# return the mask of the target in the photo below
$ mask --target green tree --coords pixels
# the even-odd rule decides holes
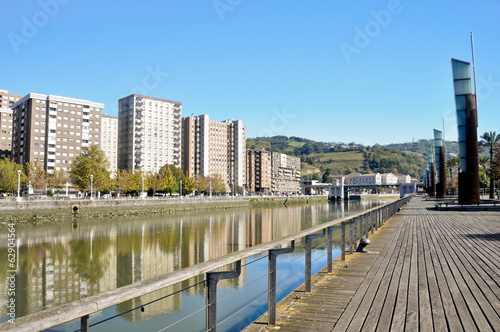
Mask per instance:
[[[181,180],[177,181],[171,168],[167,166],[166,168],[165,166],[160,169],[160,174],[162,179],[161,186],[161,190],[165,192],[167,192],[171,195],[179,191],[180,181]]]
[[[116,187],[116,182],[111,178],[109,168],[109,162],[106,157],[104,152],[95,145],[83,148],[82,153],[76,156],[72,162],[70,175],[73,183],[81,192],[89,192],[91,185],[91,175],[93,175],[93,191],[101,191],[108,192],[112,190]]]
[[[458,156],[454,156],[445,162],[446,167],[449,171],[450,177],[451,180],[453,177],[453,171],[454,169],[459,167],[460,163],[459,158]]]
[[[22,166],[21,166],[8,158],[0,159],[0,190],[2,191],[11,192],[18,189],[18,171],[22,171]],[[21,180],[25,180],[24,174],[21,174]]]
[[[207,177],[200,175],[196,175],[195,178],[195,189],[196,189],[198,193],[209,193],[210,190],[209,185],[210,179]]]
[[[222,195],[224,195],[226,192],[226,186],[225,182],[219,174],[216,174],[210,177],[210,181],[212,189],[212,192],[218,192]]]
[[[24,167],[28,185],[37,190],[41,190],[46,188],[46,173],[43,168],[43,167],[37,159],[33,162],[27,162]]]
[[[193,178],[187,177],[186,176],[184,182],[183,180],[182,191],[183,195],[188,195],[192,193],[196,188],[196,182]]]
[[[497,135],[495,131],[489,131],[491,132],[486,132],[480,137],[481,139],[480,144],[485,147],[489,148],[490,161],[494,161],[494,154],[500,142],[500,135]],[[489,197],[492,199],[495,198],[495,171],[493,166],[492,168],[490,164],[489,170],[490,184],[490,193]]]
[[[53,172],[48,174],[47,181],[48,185],[52,188],[56,189],[57,191],[57,197],[59,197],[59,190],[65,187],[66,183],[70,182],[70,179],[68,174],[63,170],[58,170],[54,169]]]

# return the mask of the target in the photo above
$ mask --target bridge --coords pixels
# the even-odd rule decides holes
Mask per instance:
[[[377,189],[384,188],[395,189],[399,190],[401,198],[408,194],[413,194],[417,192],[417,188],[416,183],[404,184],[355,184],[347,185],[340,181],[334,180],[330,187],[329,198],[331,200],[349,200],[349,193],[355,190],[368,189]]]

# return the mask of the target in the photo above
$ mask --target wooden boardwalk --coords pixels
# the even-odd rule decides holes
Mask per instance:
[[[344,263],[337,259],[333,273],[321,272],[314,277],[312,293],[304,293],[303,286],[279,303],[276,327],[263,324],[267,317],[249,327],[249,331],[369,331],[500,331],[500,212],[480,212],[434,211],[434,203],[416,197],[377,232],[370,236],[372,243],[367,247],[371,253],[357,253],[347,256]]]

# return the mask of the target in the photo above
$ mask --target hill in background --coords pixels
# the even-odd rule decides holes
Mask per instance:
[[[415,178],[419,178],[422,173],[427,153],[434,151],[433,140],[420,140],[416,142],[395,144],[383,146],[377,144],[373,146],[365,146],[353,143],[346,144],[342,143],[332,143],[318,142],[303,138],[282,136],[274,136],[272,137],[263,137],[251,138],[247,140],[247,148],[263,148],[269,151],[279,152],[301,157],[302,179],[316,179],[325,182],[330,181],[332,175],[348,174],[353,172],[368,173],[381,173],[408,174]],[[458,154],[458,143],[446,141],[446,146],[447,155]]]

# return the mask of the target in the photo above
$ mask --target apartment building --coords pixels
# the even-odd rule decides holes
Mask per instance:
[[[104,152],[110,164],[110,169],[109,169],[112,173],[116,173],[118,162],[118,117],[104,114],[106,115],[102,115],[101,128],[101,148]]]
[[[300,158],[276,152],[272,152],[272,186],[271,190],[275,193],[296,193],[300,192]]]
[[[119,99],[118,130],[118,170],[124,169],[130,172],[140,168],[144,172],[158,172],[160,168],[166,164],[171,164],[181,168],[181,128],[182,106],[181,102],[135,94]]]
[[[267,194],[271,193],[272,177],[272,152],[261,149],[248,149],[246,153],[246,190],[250,193],[263,193]]]
[[[69,171],[74,157],[81,153],[81,149],[94,144],[100,146],[101,137],[101,116],[104,104],[79,99],[34,93],[30,93],[12,105],[13,113],[13,130],[12,159],[19,164],[23,164],[27,162],[39,161],[47,172],[51,172],[55,169]]]
[[[183,140],[182,155],[182,167],[186,176],[193,177],[196,175],[209,176],[219,175],[225,181],[227,190],[231,192],[245,185],[246,169],[245,156],[246,158],[246,129],[241,120],[216,121],[210,120],[209,115],[205,114],[204,115],[184,117],[182,121]]]
[[[0,158],[11,158],[12,142],[13,114],[11,107],[17,101],[23,97],[21,95],[9,94],[7,90],[0,89],[0,127],[1,125],[0,134]]]

